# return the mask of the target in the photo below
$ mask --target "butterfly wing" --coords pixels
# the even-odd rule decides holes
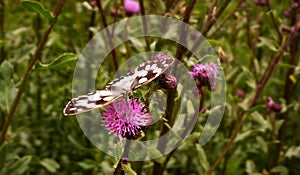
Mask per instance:
[[[125,75],[127,76],[122,76],[118,78],[115,79],[111,82],[106,85],[106,90],[111,91],[121,91],[125,92],[130,90],[130,88],[131,84],[136,77],[136,74],[132,73],[134,72],[130,72]]]
[[[167,59],[157,60],[153,60],[143,63],[136,68],[134,74],[136,75],[134,80],[133,80],[130,88],[132,91],[140,87],[149,83],[155,79],[159,76],[163,74],[175,61],[175,59],[173,58],[169,58]]]
[[[105,106],[111,103],[117,99],[127,94],[127,92],[132,91],[140,87],[149,83],[162,74],[175,62],[175,58],[167,58],[169,59],[157,60],[152,60],[141,64],[136,68],[134,72],[130,72],[125,76],[118,78],[107,84],[106,90],[101,90],[74,98],[70,101],[68,103],[63,111],[64,115],[74,115],[92,110],[98,108]]]
[[[111,103],[123,95],[111,91],[105,90],[99,90],[94,92],[74,98],[68,102],[68,103],[63,111],[64,115],[74,115],[92,110],[98,108],[105,106]]]

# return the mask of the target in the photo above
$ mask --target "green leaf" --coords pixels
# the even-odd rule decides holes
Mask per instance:
[[[258,110],[255,111],[251,114],[253,119],[255,119],[253,120],[260,124],[261,127],[259,128],[263,129],[267,129],[271,130],[272,128],[271,124],[267,121],[269,120],[264,119],[263,115],[261,115],[258,111]]]
[[[274,43],[277,43],[273,40],[271,40],[267,38],[263,37],[259,37],[260,43],[258,43],[258,47],[266,46],[267,47],[271,50],[275,52],[276,52],[279,50],[276,48],[276,44]]]
[[[6,172],[6,175],[19,175],[24,174],[24,173],[28,168],[28,166],[32,158],[31,156],[26,156],[22,157],[22,158],[18,160],[9,167]]]
[[[2,74],[2,76],[5,80],[6,82],[10,82],[10,80],[12,77],[14,70],[13,72],[13,67],[11,63],[9,61],[5,61],[1,64],[0,69],[0,74]]]
[[[0,169],[3,167],[6,159],[7,150],[7,146],[5,142],[1,147],[0,150]]]
[[[56,170],[60,168],[60,166],[55,160],[46,158],[44,159],[40,162],[41,165],[46,168],[49,172],[55,173],[58,171]]]
[[[88,159],[84,159],[86,160],[77,163],[79,166],[86,170],[91,169],[95,166],[94,164],[94,160]]]
[[[195,113],[195,110],[191,101],[192,100],[188,100],[187,103],[187,111],[189,115],[191,115]]]
[[[53,60],[51,63],[47,64],[38,63],[36,66],[37,69],[44,69],[59,70],[63,70],[73,68],[75,66],[77,59],[77,55],[72,53],[65,53],[61,55]]]
[[[0,46],[4,46],[5,45],[5,41],[4,40],[0,40]]]
[[[17,92],[17,90],[12,80],[13,80],[13,74],[14,72],[13,67],[10,62],[6,61],[5,61],[1,64],[0,69],[0,107],[4,112],[8,112],[14,98]]]
[[[209,168],[209,163],[207,159],[207,157],[203,148],[203,147],[198,144],[196,144],[197,153],[198,155],[197,154],[198,161],[205,170],[206,172]]]
[[[288,175],[289,174],[289,170],[284,166],[281,165],[277,166],[271,169],[271,173],[280,173],[280,175]]]
[[[137,173],[127,164],[123,164],[122,167],[124,168],[125,172],[125,174],[133,175],[137,175]]]
[[[31,12],[35,12],[41,15],[42,16],[44,16],[51,24],[54,20],[54,17],[48,9],[44,9],[46,8],[40,3],[36,1],[27,0],[23,0],[22,2],[21,0],[21,4],[27,11]]]

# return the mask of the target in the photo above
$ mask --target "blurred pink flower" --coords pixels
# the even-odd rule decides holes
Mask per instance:
[[[124,0],[124,9],[126,12],[127,13],[132,14],[139,13],[140,11],[140,7],[139,3],[134,0]]]

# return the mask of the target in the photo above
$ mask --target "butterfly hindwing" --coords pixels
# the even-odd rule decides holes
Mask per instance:
[[[63,111],[64,115],[73,115],[85,112],[98,108],[105,106],[111,103],[123,95],[121,94],[115,94],[114,92],[106,90],[98,90],[98,91],[84,95],[74,98],[70,101],[68,103]]]

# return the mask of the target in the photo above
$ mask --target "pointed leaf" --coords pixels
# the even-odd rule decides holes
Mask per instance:
[[[55,160],[46,158],[44,159],[40,162],[41,165],[46,168],[49,172],[55,173],[58,171],[56,170],[60,168],[60,166]]]
[[[72,53],[65,53],[61,55],[53,60],[52,62],[48,64],[44,64],[40,63],[36,65],[36,68],[41,69],[61,70],[69,69],[74,67],[76,63],[77,59],[77,55]]]
[[[28,168],[28,166],[32,158],[31,156],[26,156],[22,157],[22,158],[18,160],[10,166],[7,170],[6,175],[19,175],[24,174],[24,173]]]
[[[0,169],[3,167],[6,159],[7,150],[7,146],[5,142],[1,147],[0,150]]]
[[[31,12],[35,12],[41,15],[42,16],[44,16],[51,24],[54,20],[54,17],[49,10],[44,8],[44,7],[40,2],[28,0],[23,0],[22,2],[21,0],[21,4],[27,11]]]

